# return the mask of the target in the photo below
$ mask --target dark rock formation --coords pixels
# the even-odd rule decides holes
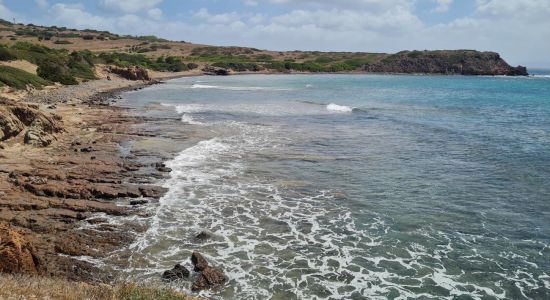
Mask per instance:
[[[183,266],[179,264],[176,264],[173,269],[165,271],[162,275],[162,279],[166,281],[173,281],[188,278],[190,274],[189,270]]]
[[[223,68],[214,67],[210,66],[206,66],[203,70],[204,73],[208,75],[225,76],[229,75],[229,71],[227,69]]]
[[[387,57],[378,62],[364,65],[362,71],[377,73],[405,73],[412,74],[417,73],[432,74],[463,75],[493,75],[524,76],[528,75],[526,68],[521,66],[516,67],[512,67],[502,59],[498,53],[490,52],[481,52],[470,50],[457,50],[453,51],[404,51]]]
[[[125,68],[116,67],[111,65],[108,69],[109,72],[116,74],[126,79],[135,81],[139,80],[143,80],[147,81],[152,79],[151,78],[147,70],[141,67],[137,66]]]
[[[211,238],[211,235],[207,232],[203,231],[201,232],[197,235],[194,237],[198,240],[203,241],[207,240]]]

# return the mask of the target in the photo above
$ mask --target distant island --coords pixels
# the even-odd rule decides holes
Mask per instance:
[[[404,51],[395,54],[354,52],[289,51],[281,52],[242,47],[222,47],[170,41],[153,36],[125,36],[97,30],[78,30],[55,26],[47,27],[30,24],[14,24],[0,19],[0,85],[22,90],[30,86],[37,88],[56,82],[66,85],[76,84],[83,80],[92,80],[97,78],[93,70],[96,64],[110,66],[110,70],[121,74],[129,72],[117,69],[122,68],[135,67],[160,72],[188,72],[195,74],[227,75],[241,73],[391,73],[414,74],[470,75],[490,75],[523,76],[528,75],[527,69],[521,66],[513,67],[507,63],[496,53],[470,50]],[[148,76],[129,76],[130,79],[148,79]],[[9,63],[14,61],[21,61],[25,63]]]

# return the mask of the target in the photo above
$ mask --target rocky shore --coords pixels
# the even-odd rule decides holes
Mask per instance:
[[[87,82],[80,85],[52,90],[35,91],[21,101],[1,100],[0,105],[0,235],[0,273],[56,276],[84,282],[108,282],[116,275],[93,263],[94,259],[98,259],[132,241],[134,237],[131,232],[139,232],[145,228],[126,228],[109,224],[109,217],[144,214],[139,205],[150,201],[155,201],[163,195],[165,189],[155,185],[156,179],[166,176],[169,171],[162,163],[162,158],[152,153],[143,152],[138,155],[120,155],[120,145],[128,141],[144,139],[151,134],[133,126],[146,121],[140,117],[128,116],[126,109],[107,105],[115,92],[155,83],[154,81],[130,81],[120,78],[110,80],[105,79]],[[97,218],[99,212],[103,218]]]

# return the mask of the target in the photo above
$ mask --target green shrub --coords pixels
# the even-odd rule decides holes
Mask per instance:
[[[45,85],[49,85],[49,82],[35,75],[16,68],[11,67],[7,66],[0,66],[0,82],[5,85],[12,87],[16,89],[25,89],[29,85],[33,86],[36,88],[40,88]]]
[[[54,82],[58,82],[65,85],[74,85],[78,84],[78,82],[73,75],[72,76],[68,67],[63,65],[58,61],[44,61],[39,64],[37,71],[38,76],[43,78]]]
[[[16,54],[10,49],[4,46],[0,46],[0,61],[7,61],[16,60],[17,58]]]

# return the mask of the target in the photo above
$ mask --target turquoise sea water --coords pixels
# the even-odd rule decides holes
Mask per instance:
[[[261,76],[205,77],[183,78],[125,95],[126,104],[139,107],[161,102],[156,109],[163,114],[182,119],[177,125],[191,133],[185,149],[166,164],[173,170],[164,184],[170,191],[159,202],[151,204],[151,216],[145,219],[149,227],[131,247],[131,276],[155,280],[161,271],[187,259],[193,249],[205,253],[210,261],[224,270],[229,280],[224,288],[204,295],[218,299],[550,299],[550,79],[543,77],[524,78],[362,75],[267,75]],[[214,238],[204,242],[193,237],[201,231],[208,231]],[[191,286],[184,282],[176,286],[186,290]]]

